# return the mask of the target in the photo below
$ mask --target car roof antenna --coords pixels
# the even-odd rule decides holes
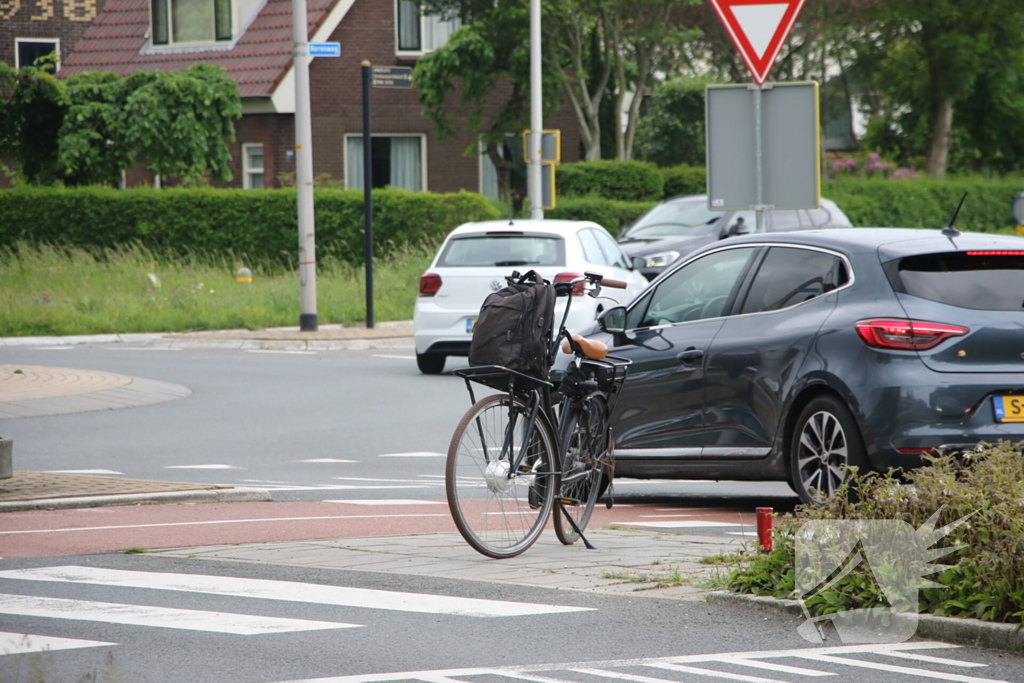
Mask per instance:
[[[955,222],[962,207],[968,193],[965,192],[957,208],[953,214],[948,225],[942,230],[942,234],[950,238],[961,235],[961,232],[955,226]]]

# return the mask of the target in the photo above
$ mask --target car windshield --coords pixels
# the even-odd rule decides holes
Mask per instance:
[[[545,266],[565,266],[565,251],[563,238],[554,236],[520,235],[478,235],[455,238],[449,241],[438,258],[437,266],[451,267],[516,266],[530,265]]]
[[[722,217],[723,212],[709,211],[705,200],[670,202],[659,205],[640,218],[628,232],[626,237],[634,239],[643,239],[699,233]]]
[[[900,261],[894,284],[898,290],[917,297],[964,308],[980,310],[1024,311],[1024,251],[1002,250],[1002,254],[991,251],[976,251],[922,255],[904,258]]]

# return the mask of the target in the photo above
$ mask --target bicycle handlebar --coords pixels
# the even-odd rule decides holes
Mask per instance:
[[[627,289],[627,283],[623,281],[615,280],[607,278],[603,278],[600,283],[602,286],[612,288],[623,289]]]

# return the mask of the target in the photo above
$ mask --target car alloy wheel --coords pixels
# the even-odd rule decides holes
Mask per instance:
[[[835,495],[848,475],[847,466],[854,466],[861,470],[866,461],[861,437],[851,414],[842,402],[831,396],[822,396],[813,400],[802,410],[797,422],[790,448],[789,458],[791,485],[804,503],[820,502]]]

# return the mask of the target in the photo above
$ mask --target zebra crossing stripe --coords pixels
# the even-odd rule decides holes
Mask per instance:
[[[240,614],[171,608],[18,595],[0,594],[0,614],[20,616],[54,618],[119,624],[245,635],[251,635],[360,627],[355,624],[257,616]]]
[[[42,636],[31,634],[4,632],[0,632],[0,655],[23,654],[46,651],[51,651],[116,645],[117,643]]]
[[[75,566],[60,566],[0,571],[0,579],[16,579],[168,590],[217,595],[411,612],[480,617],[502,617],[590,611],[594,608],[561,606],[546,604],[504,601],[346,587],[307,583],[207,575],[163,573]]]

